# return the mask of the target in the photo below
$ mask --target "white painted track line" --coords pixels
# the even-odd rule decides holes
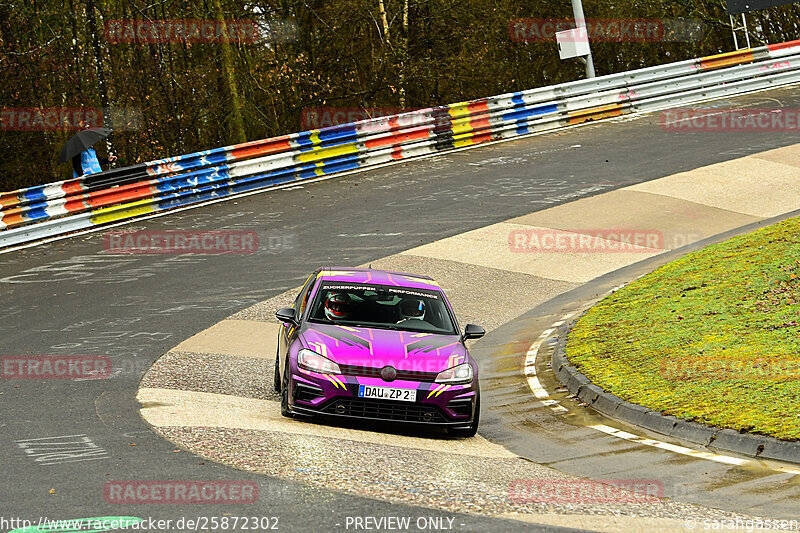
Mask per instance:
[[[757,461],[696,450],[681,446],[646,438],[605,425],[594,425],[589,427],[615,437],[644,445],[658,448],[693,457],[736,466],[757,466],[761,467],[766,466]],[[769,464],[767,468],[778,471],[795,475],[800,475],[800,468],[791,467],[780,465],[775,465]]]
[[[562,319],[552,324],[552,327],[544,331],[530,347],[526,353],[526,358],[523,372],[527,379],[528,384],[535,397],[545,406],[549,407],[554,413],[559,414],[567,413],[568,409],[560,405],[559,401],[552,399],[537,377],[536,366],[536,360],[539,350],[546,339],[570,318],[575,314],[573,312],[562,317]]]

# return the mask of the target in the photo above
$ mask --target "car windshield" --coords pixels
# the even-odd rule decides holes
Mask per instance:
[[[344,325],[454,335],[457,331],[440,291],[377,285],[359,284],[323,283],[315,297],[309,316],[310,322],[325,323],[332,323]]]

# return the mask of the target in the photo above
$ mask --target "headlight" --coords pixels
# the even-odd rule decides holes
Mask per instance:
[[[438,374],[434,382],[441,383],[458,384],[471,382],[473,378],[473,371],[471,365],[467,363],[464,363],[443,371]]]
[[[298,352],[297,359],[298,366],[306,370],[318,373],[331,374],[341,374],[341,370],[337,364],[329,359],[309,349],[302,349]]]

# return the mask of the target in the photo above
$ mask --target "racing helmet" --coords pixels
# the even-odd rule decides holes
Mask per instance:
[[[332,292],[327,295],[324,306],[325,316],[330,320],[339,320],[348,318],[351,310],[351,299],[347,293],[337,292]]]
[[[413,319],[422,320],[425,314],[425,305],[424,301],[419,299],[408,298],[401,301],[400,306],[400,314],[401,320],[411,320]]]

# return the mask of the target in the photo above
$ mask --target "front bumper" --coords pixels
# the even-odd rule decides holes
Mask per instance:
[[[477,392],[477,381],[464,385],[444,385],[430,382],[400,381],[386,382],[379,378],[372,378],[348,376],[332,376],[303,372],[292,375],[290,382],[290,407],[293,412],[306,415],[451,427],[456,428],[467,427],[472,423]],[[386,387],[417,390],[416,401],[412,402],[394,400],[368,399],[358,397],[359,385]]]

